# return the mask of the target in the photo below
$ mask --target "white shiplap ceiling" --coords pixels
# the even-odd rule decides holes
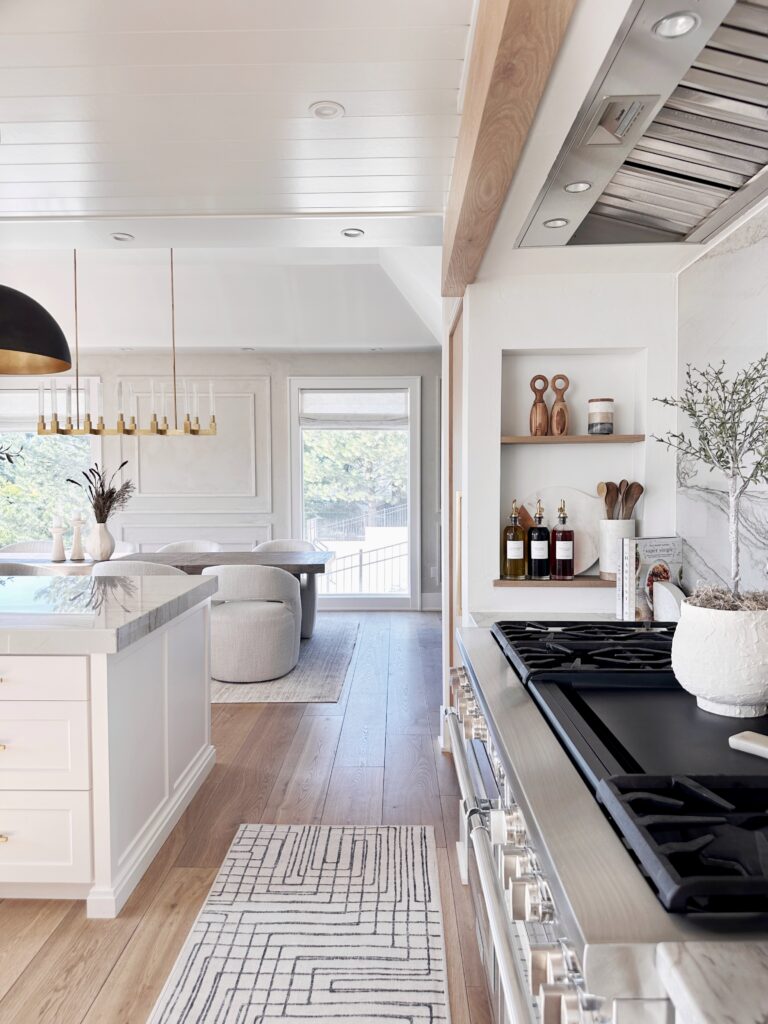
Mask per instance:
[[[403,232],[396,244],[413,244],[407,227],[418,218],[443,213],[458,129],[457,102],[473,0],[84,0],[4,0],[0,5],[0,218],[6,221],[101,218],[115,231],[115,220],[142,217],[231,217],[324,215],[335,224],[335,216],[399,214]],[[309,115],[311,102],[334,99],[346,107],[346,117],[324,122]],[[11,229],[13,245],[23,242],[17,226]]]

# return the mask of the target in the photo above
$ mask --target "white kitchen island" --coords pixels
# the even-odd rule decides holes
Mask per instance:
[[[215,753],[210,741],[209,613],[216,577],[0,577],[0,898],[85,898],[89,917],[115,917],[212,767]]]

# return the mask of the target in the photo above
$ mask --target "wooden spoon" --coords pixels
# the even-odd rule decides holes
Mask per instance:
[[[614,512],[618,499],[618,486],[613,482],[606,482],[605,508],[606,508],[607,519],[614,519]]]
[[[618,483],[618,506],[616,512],[615,518],[620,519],[624,518],[623,511],[624,496],[629,485],[629,483],[625,478]]]
[[[623,507],[623,519],[631,519],[636,503],[644,492],[644,486],[637,482],[633,482],[628,487],[624,496]]]
[[[605,505],[607,492],[607,484],[604,482],[599,482],[597,485],[596,491],[599,498],[603,499],[605,517],[608,518],[607,513],[607,509],[605,509]]]

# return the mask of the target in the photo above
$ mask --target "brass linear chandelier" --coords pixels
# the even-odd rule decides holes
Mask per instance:
[[[128,384],[128,415],[122,411],[123,387],[118,384],[117,395],[118,414],[115,427],[106,427],[100,407],[91,415],[88,387],[84,391],[83,414],[81,418],[80,396],[77,249],[73,257],[74,283],[75,363],[74,418],[71,385],[65,388],[65,412],[62,420],[58,416],[58,390],[52,377],[49,386],[51,414],[47,421],[45,415],[45,386],[41,384],[38,390],[38,416],[37,433],[41,435],[158,436],[211,436],[217,434],[213,383],[209,382],[209,420],[207,428],[201,427],[199,417],[199,396],[197,384],[193,383],[190,395],[184,382],[180,404],[177,384],[174,267],[174,250],[170,248],[171,337],[172,383],[170,396],[171,426],[167,414],[167,399],[165,382],[160,384],[160,414],[155,409],[155,386],[152,380],[150,396],[151,414],[148,426],[142,427],[139,422],[138,396],[134,394],[132,385]]]

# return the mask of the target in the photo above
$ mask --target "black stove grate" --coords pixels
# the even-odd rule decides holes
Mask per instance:
[[[672,912],[768,912],[768,779],[765,775],[745,776],[657,776],[641,775],[612,776],[599,781],[597,795],[654,886],[663,905]]]
[[[523,682],[543,677],[561,680],[567,675],[578,676],[582,682],[588,676],[599,682],[604,679],[615,683],[618,676],[624,675],[628,680],[640,672],[645,679],[660,674],[672,678],[671,647],[675,623],[572,622],[535,622],[497,622],[492,628],[492,633]]]

